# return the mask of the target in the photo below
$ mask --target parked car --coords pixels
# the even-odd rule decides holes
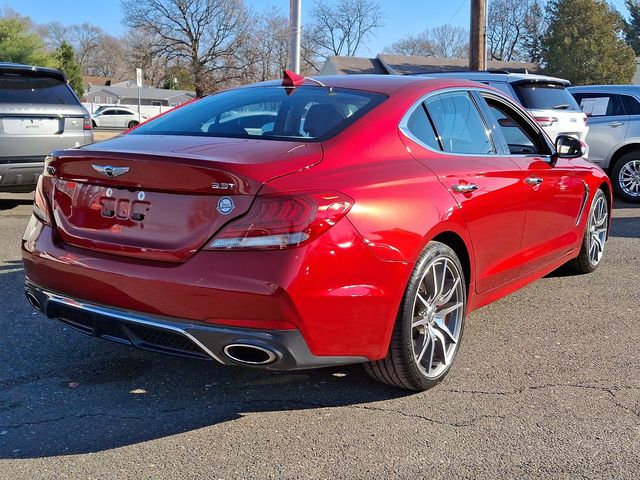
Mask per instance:
[[[81,148],[55,152],[48,160],[22,244],[28,301],[39,311],[81,332],[150,350],[238,365],[287,370],[361,362],[373,377],[400,388],[423,390],[439,382],[453,365],[460,344],[466,315],[567,263],[577,272],[592,272],[600,264],[609,228],[611,202],[609,178],[599,167],[583,158],[584,144],[575,138],[558,134],[555,147],[532,117],[512,100],[485,85],[461,80],[390,76],[323,76],[321,86],[299,77],[295,82],[271,82],[225,91],[183,106],[116,138]],[[236,118],[237,112],[263,110],[267,118],[277,111],[276,124],[266,129],[216,123],[215,118]]]
[[[113,128],[126,129],[135,127],[142,121],[149,120],[150,116],[143,114],[138,117],[138,112],[128,108],[120,106],[109,107],[104,106],[95,111],[91,116],[94,128]]]
[[[25,192],[34,190],[38,177],[42,172],[45,157],[53,150],[84,145],[93,141],[93,136],[89,114],[67,83],[65,76],[59,70],[11,63],[0,63],[0,191]]]
[[[615,193],[621,198],[628,202],[640,203],[640,86],[624,85],[605,85],[599,86],[572,87],[568,89],[589,117],[590,130],[587,139],[590,160],[598,164],[610,175]]]
[[[560,134],[572,136],[584,141],[588,132],[587,119],[567,89],[570,84],[568,80],[542,75],[523,73],[512,73],[484,71],[482,72],[460,72],[430,73],[425,75],[437,77],[461,78],[479,82],[494,87],[517,101],[527,109],[528,109],[538,123],[543,128],[553,141]]]

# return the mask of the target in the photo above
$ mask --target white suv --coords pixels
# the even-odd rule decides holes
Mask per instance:
[[[426,76],[457,78],[462,78],[486,84],[495,88],[516,100],[528,110],[553,141],[558,134],[570,135],[584,141],[588,133],[587,118],[567,88],[571,83],[567,80],[547,76],[524,73],[514,73],[482,71],[478,72],[455,72],[422,74]]]

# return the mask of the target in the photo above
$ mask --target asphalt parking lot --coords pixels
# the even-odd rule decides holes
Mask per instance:
[[[0,194],[0,449],[0,479],[69,478],[370,478],[447,477],[640,478],[640,206],[616,203],[613,227],[603,263],[595,274],[569,277],[559,271],[496,303],[469,315],[462,349],[452,373],[438,387],[420,394],[403,392],[374,382],[357,366],[290,373],[278,373],[223,367],[200,361],[161,356],[87,337],[35,314],[24,298],[19,244],[30,210],[31,195]]]

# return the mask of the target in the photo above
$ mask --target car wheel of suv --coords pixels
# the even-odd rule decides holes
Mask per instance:
[[[616,194],[625,201],[633,203],[640,203],[640,150],[623,155],[616,163],[611,172],[611,179]]]
[[[598,266],[602,258],[608,233],[609,219],[609,209],[606,195],[600,188],[596,193],[592,202],[580,252],[577,258],[570,262],[570,267],[577,273],[589,273],[595,270]]]
[[[140,122],[133,120],[135,121],[130,121],[128,124],[128,128],[132,128],[138,125],[139,123]]]
[[[445,244],[433,241],[429,243],[420,256],[409,281],[394,328],[387,356],[381,360],[366,364],[365,369],[373,378],[393,386],[414,390],[425,390],[438,384],[446,375],[454,362],[462,336],[464,319],[466,310],[466,286],[463,269],[455,252]]]

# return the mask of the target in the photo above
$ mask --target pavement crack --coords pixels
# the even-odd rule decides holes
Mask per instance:
[[[25,427],[30,427],[67,420],[75,419],[94,418],[105,417],[124,420],[142,420],[157,419],[159,415],[147,416],[121,415],[105,413],[84,413],[86,414],[68,415],[34,421],[24,422],[16,424],[4,425],[0,426],[1,429],[17,429]],[[162,410],[157,411],[159,414],[174,413],[185,409],[181,408],[176,409]]]

